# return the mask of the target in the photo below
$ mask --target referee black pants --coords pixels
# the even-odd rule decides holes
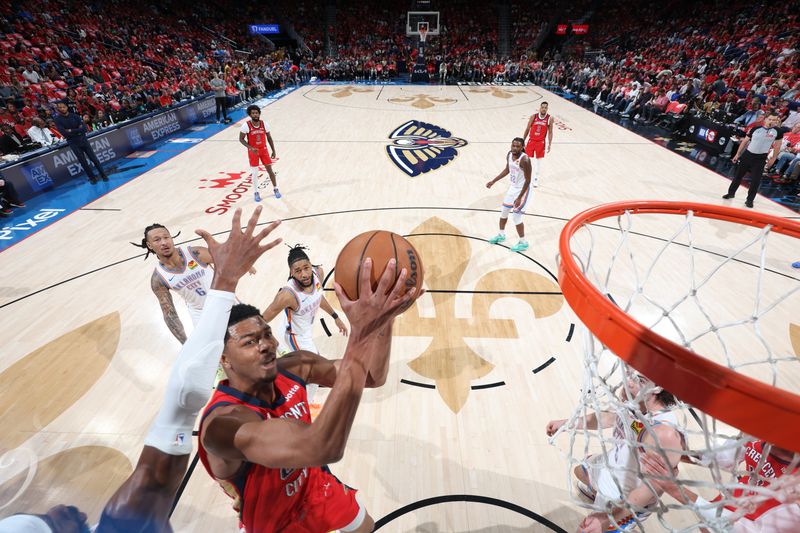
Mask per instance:
[[[729,195],[734,196],[744,176],[749,172],[751,176],[750,184],[747,196],[747,202],[752,203],[758,191],[762,177],[767,158],[767,154],[754,154],[746,149],[740,159],[736,168],[733,179],[728,191]]]
[[[91,181],[96,179],[95,172],[99,173],[100,177],[107,177],[87,138],[84,136],[76,138],[68,139],[67,142],[83,168],[89,179]],[[89,164],[90,160],[94,166],[94,172]]]

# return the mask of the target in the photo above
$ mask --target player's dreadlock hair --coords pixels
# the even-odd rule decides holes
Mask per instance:
[[[255,316],[261,316],[261,311],[257,308],[248,304],[236,304],[232,306],[224,338],[224,342],[227,342],[230,336],[228,329],[232,326],[242,321]]]
[[[132,245],[139,247],[146,250],[145,261],[152,251],[147,245],[147,238],[148,232],[154,229],[168,229],[161,224],[157,223],[153,223],[145,228],[144,235],[142,239],[141,244],[131,242]],[[180,230],[178,233],[172,236],[173,239],[180,235]]]
[[[288,265],[290,268],[296,262],[300,260],[310,260],[308,256],[305,251],[309,248],[297,243],[295,246],[289,246],[290,250],[288,256]]]

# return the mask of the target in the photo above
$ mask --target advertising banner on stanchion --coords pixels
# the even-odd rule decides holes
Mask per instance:
[[[211,117],[215,112],[214,98],[209,96],[167,110],[90,136],[88,140],[100,163],[107,163],[124,157],[146,145]],[[22,199],[26,200],[61,183],[83,174],[83,168],[70,147],[65,143],[56,148],[26,155],[19,161],[0,168],[3,178],[12,181]]]

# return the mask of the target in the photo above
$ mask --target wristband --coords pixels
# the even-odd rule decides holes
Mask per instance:
[[[331,319],[332,317],[335,321],[336,320],[339,318],[337,313],[335,312],[334,311],[331,315]]]

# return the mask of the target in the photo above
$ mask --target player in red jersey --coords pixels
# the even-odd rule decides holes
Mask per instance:
[[[254,104],[247,107],[247,113],[250,119],[244,122],[240,129],[239,140],[248,150],[250,168],[255,200],[257,202],[261,201],[258,182],[259,164],[263,163],[270,177],[276,198],[281,198],[277,183],[276,176],[272,168],[272,163],[276,156],[276,152],[268,123],[260,119],[261,109]],[[267,149],[267,142],[271,150],[271,156]]]
[[[542,102],[539,113],[531,116],[528,122],[523,135],[523,139],[528,139],[525,149],[525,153],[533,162],[533,175],[531,185],[537,188],[541,165],[541,159],[545,157],[545,153],[549,153],[552,144],[553,134],[553,119],[548,113],[548,102]]]
[[[335,530],[351,533],[372,532],[375,523],[355,498],[356,491],[343,484],[327,469],[326,464],[341,460],[363,389],[383,385],[388,371],[392,321],[418,296],[413,288],[401,297],[407,274],[405,268],[395,280],[396,262],[389,262],[376,289],[370,287],[372,261],[366,258],[361,267],[359,299],[350,302],[337,283],[336,292],[352,329],[344,356],[341,360],[329,360],[314,353],[300,350],[276,360],[277,341],[257,308],[244,305],[234,306],[229,322],[221,362],[229,379],[220,383],[204,412],[200,427],[200,457],[206,469],[232,497],[244,531],[251,533],[323,533]],[[333,388],[318,418],[311,423],[305,387],[307,382]]]
[[[730,519],[733,533],[795,533],[800,530],[800,497],[798,493],[800,470],[791,467],[795,454],[789,450],[770,445],[761,439],[745,443],[743,460],[748,473],[739,477],[738,484],[762,487],[782,485],[787,499],[783,502],[760,495],[755,491],[745,492],[740,488],[733,491],[732,496],[742,508],[726,505],[721,512],[721,517]],[[682,503],[693,502],[698,508],[698,514],[710,520],[715,520],[719,509],[685,486],[679,486],[673,481],[673,477],[658,454],[648,452],[641,457],[642,472],[650,476],[649,481],[656,489],[663,490]],[[732,447],[726,457],[718,453],[717,462],[723,469],[734,470],[738,449]],[[720,501],[720,495],[713,502]]]

